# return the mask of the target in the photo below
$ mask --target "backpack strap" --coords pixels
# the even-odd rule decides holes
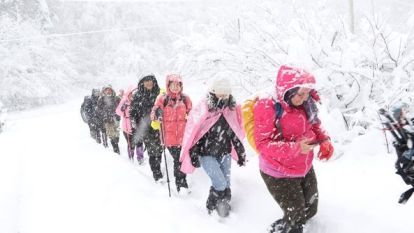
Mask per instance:
[[[278,136],[282,137],[282,131],[280,122],[281,116],[282,118],[283,110],[282,106],[279,101],[274,100],[275,102],[275,111],[276,113],[275,124],[278,132],[277,135]]]
[[[163,96],[164,96],[163,107],[165,108],[167,106],[170,99],[170,96],[164,93]],[[186,96],[181,93],[180,95],[180,99],[178,100],[182,100],[186,108],[187,108],[187,100]]]
[[[163,105],[164,109],[166,107],[170,99],[170,98],[167,94],[163,93],[164,98]]]

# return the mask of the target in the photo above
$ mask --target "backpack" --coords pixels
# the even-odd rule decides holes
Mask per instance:
[[[252,99],[248,99],[243,102],[241,109],[242,110],[243,126],[246,133],[247,138],[248,142],[253,149],[258,153],[258,152],[255,141],[254,134],[254,107],[256,103],[259,98],[257,97],[256,97]],[[280,123],[279,119],[280,119],[283,113],[283,109],[281,104],[277,101],[274,100],[275,103],[274,106],[276,113],[276,115],[275,124],[278,131],[281,132]]]
[[[80,111],[82,119],[85,123],[88,123],[89,121],[89,117],[87,111],[87,109],[86,109],[89,102],[91,101],[89,96],[85,96],[83,103],[82,103]]]
[[[408,201],[414,192],[414,148],[412,148],[414,137],[413,124],[411,123],[406,119],[404,119],[404,123],[400,122],[402,114],[394,114],[384,109],[380,109],[379,114],[385,117],[385,119],[381,119],[382,123],[385,127],[385,130],[389,130],[395,140],[392,144],[395,148],[397,156],[397,161],[395,162],[396,174],[400,175],[403,180],[407,185],[411,185],[412,187],[403,193],[402,193],[398,202],[404,204]],[[395,115],[399,119],[394,118]],[[411,118],[411,122],[414,120]]]

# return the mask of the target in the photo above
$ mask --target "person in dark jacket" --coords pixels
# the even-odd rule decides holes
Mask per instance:
[[[84,122],[88,124],[90,131],[91,137],[96,140],[97,143],[101,143],[101,132],[104,136],[105,132],[103,128],[102,121],[98,112],[97,105],[98,107],[98,100],[100,96],[100,90],[98,89],[92,89],[92,95],[90,96],[85,96],[84,101],[81,106],[81,115]]]
[[[103,124],[106,131],[106,133],[110,140],[112,146],[115,153],[120,154],[119,145],[118,146],[119,140],[119,124],[120,118],[115,111],[120,101],[120,99],[116,94],[112,87],[109,85],[102,89],[102,95],[98,101],[98,109],[100,116],[101,114]]]
[[[151,124],[150,114],[155,101],[160,92],[160,88],[154,75],[146,75],[141,78],[138,83],[137,89],[132,98],[130,109],[130,119],[132,125],[136,130],[134,141],[138,151],[142,154],[137,156],[143,157],[143,147],[144,143],[149,157],[149,162],[153,175],[155,181],[158,181],[164,177],[161,171],[161,162],[163,147],[162,149],[159,132],[160,131],[152,129]]]
[[[209,214],[220,206],[227,206],[229,209],[229,204],[231,197],[230,181],[231,165],[231,158],[235,159],[239,166],[244,166],[246,157],[244,145],[241,142],[245,136],[241,121],[241,110],[239,105],[237,105],[231,93],[230,81],[226,78],[218,78],[213,81],[206,99],[204,99],[190,112],[184,134],[181,156],[180,160],[182,161],[181,171],[188,174],[201,165],[211,180],[212,185],[210,189],[206,204]]]

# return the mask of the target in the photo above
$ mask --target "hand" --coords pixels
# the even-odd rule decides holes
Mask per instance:
[[[160,121],[156,120],[151,122],[151,127],[155,130],[160,130]]]
[[[243,155],[239,156],[239,158],[237,162],[237,163],[239,166],[240,167],[245,166],[246,164],[246,156],[245,154],[241,154]]]
[[[333,154],[334,150],[334,149],[331,142],[328,139],[320,144],[320,150],[319,148],[318,158],[321,160],[329,160]]]
[[[200,163],[198,155],[190,155],[191,159],[191,163],[194,167],[198,168],[200,167]]]
[[[303,154],[307,154],[312,150],[313,150],[316,145],[312,145],[308,143],[310,143],[310,140],[306,138],[299,142],[300,144],[301,153]]]

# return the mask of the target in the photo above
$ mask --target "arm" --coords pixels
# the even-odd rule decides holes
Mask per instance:
[[[122,98],[122,99],[119,103],[116,109],[116,111],[115,111],[118,116],[122,117],[126,117],[126,112],[125,114],[126,109],[125,102],[126,102],[126,98]]]
[[[245,149],[242,143],[233,131],[232,134],[231,140],[236,152],[237,152],[238,157],[238,161],[237,162],[239,166],[243,166],[244,165],[246,160],[246,156]]]
[[[189,114],[189,113],[192,109],[192,102],[190,98],[188,97],[190,96],[185,96],[186,100],[185,102],[186,104],[186,110],[187,112],[185,113]]]
[[[254,132],[255,142],[258,150],[260,154],[268,157],[283,158],[300,155],[300,146],[299,142],[286,142],[277,137],[278,131],[277,127],[275,125],[275,121],[276,113],[274,105],[274,101],[270,99],[261,99],[263,100],[258,100],[254,108]]]
[[[163,107],[164,99],[164,95],[159,95],[156,99],[152,108],[150,116],[152,121],[159,119],[161,116],[162,118],[162,114],[164,106]]]
[[[312,127],[312,131],[315,133],[316,137],[316,141],[321,141],[330,139],[329,138],[329,137],[324,129],[322,128],[321,123],[318,119],[318,122],[313,124]]]

